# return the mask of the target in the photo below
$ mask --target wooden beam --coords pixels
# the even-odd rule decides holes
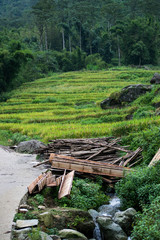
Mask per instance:
[[[112,165],[107,163],[101,162],[97,162],[86,160],[76,159],[72,157],[54,154],[51,154],[50,157],[50,161],[52,165],[53,168],[65,169],[70,170],[74,170],[80,172],[89,173],[99,175],[103,175],[117,177],[123,177],[124,175],[124,170],[129,171],[131,170],[129,168],[125,168],[122,166]]]

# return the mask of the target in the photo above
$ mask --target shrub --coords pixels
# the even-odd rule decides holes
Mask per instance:
[[[133,118],[134,119],[138,119],[150,117],[154,115],[154,108],[151,106],[146,106],[144,107],[140,107],[135,113],[134,111]]]
[[[159,195],[152,203],[149,207],[143,209],[143,213],[141,213],[137,214],[137,217],[136,224],[134,227],[132,235],[132,239],[139,240],[145,239],[146,240],[158,240],[160,239],[159,235],[160,235],[160,197]]]
[[[44,199],[43,195],[39,194],[36,194],[34,197],[34,198],[38,203],[39,204],[43,204],[44,203]]]
[[[141,168],[136,171],[132,172],[126,176],[126,177],[116,184],[116,191],[118,195],[122,200],[123,208],[133,207],[137,210],[141,210],[143,205],[147,205],[151,203],[157,196],[160,196],[160,163],[157,163],[157,165],[153,167],[148,168],[148,167],[141,169],[143,168]]]
[[[101,189],[101,185],[97,183],[91,182],[90,180],[86,179],[85,180],[81,179],[77,179],[73,181],[73,185],[70,197],[70,199],[66,198],[66,197],[60,200],[59,201],[60,204],[64,206],[78,208],[82,209],[87,210],[91,208],[97,208],[101,205],[108,202],[109,198],[99,189]]]
[[[10,141],[10,145],[16,145],[23,141],[26,141],[32,139],[25,135],[21,135],[23,134],[16,132],[18,133],[14,133],[13,136],[12,134],[9,140]]]
[[[122,144],[129,144],[131,148],[131,149],[135,149],[139,147],[140,147],[143,149],[143,153],[144,164],[149,164],[149,163],[159,148],[160,144],[160,128],[158,127],[153,127],[144,131],[140,131],[136,133],[131,133],[130,135],[123,137],[122,142]]]

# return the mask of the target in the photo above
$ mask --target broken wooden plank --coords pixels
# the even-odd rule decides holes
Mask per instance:
[[[72,186],[72,184],[74,176],[75,171],[73,171],[71,172],[66,175],[64,175],[64,178],[62,182],[61,181],[61,185],[58,195],[58,199],[62,199],[60,198],[70,195],[71,190]]]
[[[31,195],[35,190],[36,190],[38,182],[39,182],[39,180],[43,178],[44,174],[39,175],[28,187],[28,190]]]
[[[46,181],[46,186],[54,185],[54,183],[56,187],[56,179],[55,175],[51,175],[53,176],[48,177]]]
[[[72,157],[59,155],[53,154],[51,154],[50,157],[50,161],[52,165],[53,168],[65,169],[69,170],[73,170],[81,172],[89,173],[98,175],[102,175],[118,177],[123,177],[124,175],[124,170],[129,171],[131,170],[129,168],[125,168],[122,166],[112,165],[107,163],[101,162],[96,162],[88,160],[86,160],[76,159]]]
[[[65,168],[64,173],[62,177],[61,184],[59,189],[59,193],[58,194],[60,193],[63,186],[64,181],[66,173],[66,169]]]
[[[160,149],[159,149],[149,164],[149,167],[154,166],[160,159]]]
[[[44,187],[46,185],[47,179],[48,178],[52,176],[52,174],[50,170],[49,172],[45,173],[44,173],[39,176],[28,186],[28,190],[30,194],[36,193],[41,191]]]

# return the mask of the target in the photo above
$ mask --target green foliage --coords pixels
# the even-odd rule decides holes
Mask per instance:
[[[137,210],[141,210],[144,205],[149,205],[156,197],[160,196],[160,164],[159,162],[156,166],[148,168],[148,167],[142,169],[142,168],[137,169],[137,170],[132,172],[126,176],[126,177],[116,184],[116,191],[118,195],[122,200],[123,208],[126,208],[133,207]]]
[[[44,203],[44,196],[40,194],[36,194],[34,197],[34,198],[37,202],[39,205]]]
[[[63,206],[78,208],[86,210],[92,208],[96,209],[97,208],[101,205],[108,202],[108,197],[100,190],[102,186],[97,183],[94,183],[87,179],[83,180],[81,179],[77,179],[73,181],[73,184],[70,197],[69,199],[65,197],[58,201]]]
[[[144,131],[141,131],[137,133],[132,133],[127,136],[123,137],[122,142],[122,144],[130,144],[131,149],[135,149],[139,147],[141,147],[143,150],[143,163],[148,164],[150,164],[149,163],[155,154],[158,150],[160,145],[160,131],[159,127],[151,127],[151,128]]]
[[[33,228],[31,233],[28,233],[28,236],[30,240],[41,240],[42,238],[41,239],[40,229],[39,228],[35,229],[37,228]]]
[[[29,136],[23,135],[22,134],[17,132],[17,133],[12,134],[9,140],[11,146],[12,145],[16,145],[23,141],[27,141],[31,139],[32,138],[27,137]]]
[[[145,239],[146,240],[159,240],[160,226],[160,196],[158,196],[158,197],[154,199],[149,207],[146,207],[144,208],[142,213],[138,213],[136,217],[137,217],[135,225],[133,231],[132,235],[132,239],[139,240]]]
[[[57,228],[51,228],[49,229],[48,227],[46,231],[48,235],[59,235],[59,232]]]
[[[144,106],[146,107],[141,107],[136,111],[135,111],[133,115],[133,119],[138,119],[150,117],[154,115],[154,107],[150,106]]]
[[[87,70],[101,70],[106,68],[106,64],[102,59],[100,55],[101,54],[93,54],[88,56],[87,56],[85,60],[85,62]]]
[[[16,222],[18,220],[26,220],[33,219],[37,219],[37,216],[31,212],[29,211],[25,213],[16,213],[14,217],[14,222]]]

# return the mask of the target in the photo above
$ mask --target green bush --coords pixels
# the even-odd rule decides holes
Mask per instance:
[[[154,115],[154,107],[150,106],[146,106],[144,107],[140,107],[135,113],[134,111],[133,118],[134,119],[138,119],[150,117]]]
[[[132,172],[129,174],[119,182],[116,185],[116,191],[118,195],[122,200],[123,208],[133,207],[137,210],[141,210],[144,205],[148,205],[158,196],[160,196],[160,163],[157,163],[157,165],[153,167],[148,168],[148,167],[142,169],[142,168]]]
[[[40,229],[35,229],[33,228],[31,233],[28,233],[28,236],[30,240],[41,240],[42,238],[40,233]]]
[[[38,203],[39,204],[43,204],[44,202],[44,196],[40,194],[36,194],[34,197],[34,198]]]
[[[26,141],[32,139],[25,135],[21,135],[23,134],[16,132],[18,133],[13,133],[15,134],[11,135],[10,140],[10,145],[16,145],[23,141]]]
[[[143,158],[143,163],[145,164],[149,164],[149,163],[159,148],[160,144],[160,128],[158,127],[153,127],[144,131],[140,131],[136,133],[132,133],[122,138],[122,144],[126,145],[124,144],[130,145],[130,148],[134,150],[139,147],[141,147],[143,150],[143,154],[142,152]]]
[[[160,196],[158,196],[152,203],[149,207],[143,209],[143,213],[141,213],[137,214],[137,218],[136,223],[133,230],[132,237],[133,240],[144,240],[142,239],[149,240],[159,240],[160,238]]]
[[[101,185],[97,183],[91,182],[90,180],[86,179],[85,180],[81,179],[77,179],[73,181],[73,186],[71,192],[70,198],[63,198],[58,202],[63,206],[71,207],[76,208],[78,208],[86,210],[93,208],[95,209],[105,203],[108,203],[109,198],[101,191]]]

